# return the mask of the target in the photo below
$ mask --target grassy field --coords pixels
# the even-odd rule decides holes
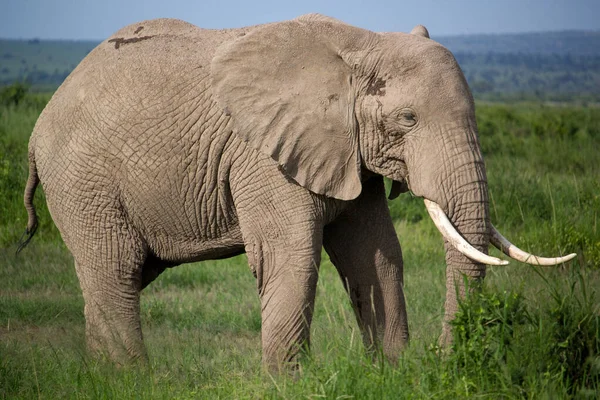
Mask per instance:
[[[405,254],[406,288],[412,344],[396,366],[365,356],[358,329],[339,278],[326,256],[322,264],[312,331],[312,352],[303,360],[301,372],[296,378],[268,376],[260,371],[260,315],[255,283],[244,256],[177,267],[166,272],[142,293],[142,317],[145,340],[150,356],[149,368],[118,368],[87,355],[84,340],[83,301],[70,256],[50,218],[41,191],[35,196],[41,225],[35,239],[18,257],[13,254],[27,220],[21,196],[27,175],[27,139],[48,95],[27,96],[18,104],[0,105],[0,398],[64,398],[286,398],[369,399],[486,397],[491,398],[597,398],[600,392],[600,240],[597,215],[600,210],[600,114],[599,108],[551,107],[535,104],[501,105],[479,104],[477,109],[481,140],[488,169],[493,224],[524,249],[551,256],[576,251],[579,256],[566,266],[539,269],[514,262],[508,267],[489,268],[484,290],[464,303],[456,322],[454,352],[442,354],[436,346],[443,310],[445,270],[441,237],[426,214],[421,200],[406,194],[389,204]]]

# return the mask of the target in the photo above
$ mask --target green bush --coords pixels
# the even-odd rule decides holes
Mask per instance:
[[[487,369],[501,362],[506,362],[510,346],[514,336],[515,326],[524,323],[527,318],[527,314],[522,295],[508,291],[500,292],[484,291],[471,293],[459,303],[459,310],[455,318],[452,322],[454,339],[453,348],[454,356],[460,368],[477,371],[483,368]]]
[[[600,240],[591,233],[576,227],[572,225],[568,225],[561,228],[559,235],[559,240],[560,242],[568,252],[577,252],[583,256],[586,263],[592,267],[596,268],[600,268]]]
[[[596,292],[588,283],[586,274],[578,270],[569,280],[568,290],[564,290],[554,283],[547,282],[552,298],[551,306],[546,311],[550,324],[550,332],[547,350],[548,370],[561,376],[564,383],[571,393],[584,389],[600,390],[600,317],[595,300]]]
[[[569,271],[566,280],[552,280],[538,270],[539,275],[545,283],[544,296],[527,299],[518,292],[494,290],[486,286],[469,294],[460,304],[456,318],[452,321],[454,342],[451,353],[443,360],[448,383],[467,382],[474,391],[484,391],[489,387],[503,387],[528,393],[528,386],[545,387],[551,391],[558,390],[574,395],[584,396],[588,393],[597,393],[600,388],[600,316],[597,309],[597,294],[592,287],[593,277],[586,271],[576,267]]]
[[[0,104],[5,106],[10,105],[19,105],[25,98],[29,90],[29,85],[20,82],[16,82],[11,85],[0,88]]]

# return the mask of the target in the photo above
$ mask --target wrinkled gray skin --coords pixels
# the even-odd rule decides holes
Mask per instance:
[[[401,250],[386,203],[382,174],[394,180],[394,193],[406,190],[440,204],[464,238],[483,252],[487,252],[490,228],[486,174],[478,141],[473,99],[453,54],[429,38],[425,28],[418,26],[411,34],[370,32],[316,14],[289,21],[234,30],[204,30],[178,20],[158,19],[125,27],[92,51],[64,82],[41,115],[29,143],[30,173],[25,202],[32,214],[31,198],[39,177],[53,218],[74,258],[84,298],[88,345],[93,349],[106,352],[117,361],[146,357],[140,322],[140,291],[167,268],[186,262],[227,257],[245,252],[256,279],[262,308],[263,363],[272,367],[295,359],[301,345],[308,343],[321,248],[325,246],[351,297],[367,347],[381,342],[385,355],[394,360],[409,338],[403,287],[403,264]],[[475,280],[485,277],[484,265],[472,262],[446,243],[447,279],[446,315],[440,342],[446,343],[450,336],[448,321],[457,311],[456,292],[463,293],[462,273]],[[32,215],[28,229],[36,223]]]

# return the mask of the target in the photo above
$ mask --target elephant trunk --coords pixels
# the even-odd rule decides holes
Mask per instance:
[[[446,255],[446,291],[445,311],[442,335],[439,342],[444,345],[449,344],[452,339],[449,322],[453,319],[458,310],[458,304],[459,298],[463,298],[467,292],[466,283],[470,291],[475,289],[486,275],[486,265],[470,258],[460,252],[449,240],[444,239]],[[452,223],[465,240],[478,251],[484,254],[488,254],[489,236],[490,228],[489,211],[487,195],[487,184],[483,182],[474,182],[467,186],[464,195],[457,199],[454,207],[454,211],[450,217]]]
[[[467,140],[454,148],[455,152],[446,159],[452,165],[457,167],[445,169],[450,172],[439,185],[446,191],[445,201],[442,206],[452,225],[458,232],[483,258],[487,257],[490,240],[491,225],[489,213],[489,204],[486,172],[475,129],[466,129]],[[446,273],[446,294],[445,311],[443,331],[440,340],[440,344],[449,344],[452,339],[449,322],[453,319],[458,310],[458,301],[467,293],[466,282],[470,290],[476,288],[486,275],[486,263],[491,263],[484,259],[475,260],[462,253],[456,245],[445,237],[444,240],[447,266]]]
[[[490,243],[515,260],[529,264],[546,266],[559,264],[574,258],[577,254],[571,254],[561,257],[540,257],[521,250],[501,235],[490,222],[488,192],[486,173],[475,129],[465,129],[467,141],[461,141],[447,153],[446,163],[452,167],[439,168],[449,174],[437,176],[437,184],[432,185],[439,190],[428,193],[422,191],[426,206],[432,218],[444,237],[447,267],[446,274],[446,297],[443,330],[439,344],[446,345],[452,341],[452,334],[449,323],[455,316],[458,310],[458,300],[466,295],[468,284],[469,290],[474,290],[486,275],[486,265],[505,265],[509,262],[488,255],[488,247]]]
[[[458,301],[465,296],[467,291],[466,283],[470,291],[475,289],[485,276],[486,270],[486,265],[505,265],[509,262],[488,256],[488,244],[492,244],[510,257],[518,261],[534,265],[548,266],[563,263],[575,257],[575,253],[560,257],[540,257],[521,250],[501,235],[490,222],[487,184],[483,162],[475,161],[476,168],[467,173],[470,177],[458,184],[454,181],[452,185],[459,188],[458,194],[451,198],[447,205],[449,221],[441,207],[434,202],[425,199],[426,206],[432,218],[444,236],[447,268],[446,275],[446,285],[447,289],[443,330],[440,340],[440,345],[446,345],[452,342],[452,334],[449,322],[454,318],[458,310]]]

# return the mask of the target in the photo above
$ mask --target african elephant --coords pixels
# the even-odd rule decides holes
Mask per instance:
[[[453,54],[431,39],[422,25],[411,33],[374,33],[320,15],[307,15],[288,21],[232,30],[206,30],[178,20],[162,19],[146,21],[123,28],[92,51],[59,87],[37,122],[29,143],[30,173],[25,192],[29,239],[38,225],[32,200],[37,184],[42,181],[51,215],[73,257],[85,302],[86,331],[89,348],[106,352],[116,361],[146,357],[140,322],[140,291],[167,268],[186,262],[228,257],[245,252],[256,279],[261,304],[263,364],[276,367],[293,360],[308,341],[322,246],[339,272],[353,304],[367,347],[382,344],[385,356],[395,359],[409,338],[403,287],[403,257],[387,206],[383,176],[393,179],[391,198],[406,190],[424,198],[434,220],[446,238],[447,293],[441,343],[449,341],[449,321],[457,311],[457,294],[464,294],[462,274],[477,281],[485,276],[485,264],[502,264],[502,260],[486,255],[490,240],[511,255],[543,263],[561,262],[567,259],[536,259],[504,241],[490,224],[486,173],[478,140],[473,98]]]

